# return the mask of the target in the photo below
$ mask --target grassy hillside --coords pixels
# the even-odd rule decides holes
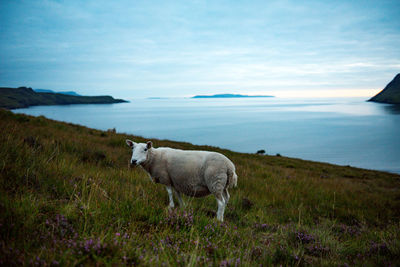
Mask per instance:
[[[0,227],[0,265],[101,265],[214,266],[265,266],[275,265],[306,266],[400,265],[400,175],[280,157],[237,153],[222,149],[161,140],[152,140],[155,146],[167,146],[185,149],[204,149],[222,152],[235,163],[239,177],[238,188],[230,190],[231,199],[226,211],[224,224],[215,220],[216,202],[212,196],[199,199],[184,198],[189,204],[185,210],[179,208],[169,211],[167,193],[163,186],[151,183],[141,168],[129,169],[128,164],[131,152],[125,145],[126,137],[141,142],[143,138],[112,132],[106,132],[49,120],[43,117],[32,117],[1,110],[0,115]]]
[[[78,96],[55,93],[40,93],[36,92],[30,88],[23,87],[17,88],[10,88],[0,87],[0,108],[5,108],[9,109],[22,108],[39,105],[55,105],[78,104],[100,104],[117,103],[126,102],[125,100],[115,99],[110,96]]]
[[[395,76],[395,77],[390,83],[386,85],[386,87],[379,93],[370,99],[369,101],[376,102],[394,104],[400,104],[400,73]]]

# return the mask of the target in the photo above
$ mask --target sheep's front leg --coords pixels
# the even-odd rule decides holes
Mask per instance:
[[[169,197],[169,208],[173,208],[175,207],[173,199],[173,190],[171,186],[166,186],[166,189],[168,193]]]

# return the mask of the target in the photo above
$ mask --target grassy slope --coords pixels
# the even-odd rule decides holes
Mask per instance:
[[[115,99],[110,96],[77,96],[54,93],[37,93],[30,88],[8,88],[0,87],[0,108],[14,109],[15,108],[22,108],[30,106],[41,105],[54,105],[77,104],[85,104],[116,103],[127,102],[120,99]]]
[[[399,229],[400,205],[400,179],[399,175],[287,158],[237,153],[212,147],[195,146],[187,143],[153,140],[155,146],[168,146],[186,149],[204,149],[222,152],[235,162],[239,178],[238,188],[230,190],[231,200],[226,211],[225,222],[221,224],[214,219],[217,204],[212,196],[200,199],[184,198],[189,204],[186,209],[167,210],[168,198],[163,186],[151,183],[142,169],[128,169],[130,151],[125,144],[125,137],[144,142],[144,138],[95,130],[75,125],[52,121],[41,117],[32,117],[0,110],[0,212],[0,265],[41,264],[55,265],[98,264],[122,264],[186,266],[211,265],[217,266],[294,265],[355,265],[400,264],[400,233]]]

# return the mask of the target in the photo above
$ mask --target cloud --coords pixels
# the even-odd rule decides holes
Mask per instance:
[[[120,95],[129,94],[134,96],[165,95],[186,95],[196,92],[243,90],[280,89],[303,90],[309,87],[320,90],[358,88],[380,88],[400,70],[400,24],[396,11],[400,6],[398,1],[377,2],[373,1],[338,1],[332,2],[310,1],[237,1],[157,2],[139,1],[41,1],[2,1],[0,11],[0,38],[7,41],[0,42],[0,82],[3,86],[24,84],[35,87],[67,90],[81,88],[82,93],[102,93],[109,89]]]

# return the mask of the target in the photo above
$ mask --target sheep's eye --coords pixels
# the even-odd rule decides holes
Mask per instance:
[[[145,148],[144,151],[147,151],[147,148]]]

